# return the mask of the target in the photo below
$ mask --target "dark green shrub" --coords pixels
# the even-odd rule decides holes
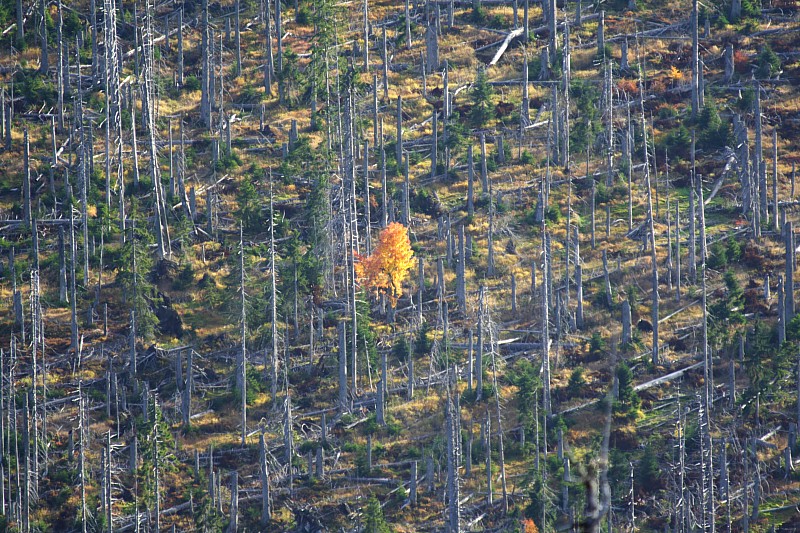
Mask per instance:
[[[637,392],[633,389],[633,373],[625,362],[621,362],[617,367],[616,372],[618,383],[618,398],[614,405],[614,411],[621,414],[632,415],[639,409],[641,402]]]
[[[584,375],[584,371],[582,367],[575,367],[570,376],[567,387],[567,391],[570,397],[578,397],[582,395],[587,384]]]
[[[708,261],[709,268],[718,270],[727,267],[729,261],[727,248],[723,242],[717,241],[711,245],[710,254]]]
[[[311,14],[308,6],[301,6],[298,10],[296,18],[296,23],[300,25],[309,25],[311,18]]]
[[[663,482],[661,473],[662,469],[660,464],[653,444],[647,444],[635,470],[638,483],[639,491],[647,494],[651,494],[663,488]]]
[[[589,348],[589,353],[592,358],[598,358],[604,355],[607,349],[607,344],[605,340],[599,332],[595,331],[592,335],[590,339]]]
[[[758,67],[756,71],[756,76],[760,78],[769,78],[775,75],[781,68],[781,62],[779,58],[772,49],[768,43],[765,43],[761,49],[757,59]]]
[[[194,271],[190,263],[187,262],[182,266],[176,279],[172,286],[176,290],[185,290],[193,284],[194,280]]]
[[[520,156],[519,162],[524,165],[529,165],[533,164],[534,160],[533,155],[527,150],[523,150]]]
[[[561,221],[562,217],[559,207],[556,205],[552,204],[547,207],[545,212],[545,216],[546,220],[552,223],[556,224]]]
[[[199,79],[195,75],[191,75],[184,78],[183,90],[190,92],[201,90],[201,84]]]
[[[411,354],[411,348],[408,343],[405,337],[401,337],[395,343],[392,347],[392,354],[397,360],[402,362],[408,360],[408,358]]]

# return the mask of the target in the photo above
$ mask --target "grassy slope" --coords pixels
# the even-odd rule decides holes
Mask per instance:
[[[494,319],[505,327],[516,330],[538,329],[539,313],[529,300],[527,286],[530,263],[538,257],[540,238],[538,231],[522,222],[522,215],[534,206],[539,180],[544,170],[544,129],[540,128],[527,139],[525,148],[533,154],[534,164],[522,165],[517,159],[517,145],[512,143],[512,160],[492,174],[494,191],[514,191],[530,184],[535,184],[505,198],[507,211],[498,215],[496,247],[498,279],[487,280],[487,285],[499,287],[492,291],[490,299]],[[201,354],[220,346],[235,344],[238,340],[237,316],[234,308],[227,312],[209,305],[215,296],[211,288],[200,289],[196,284],[207,273],[216,287],[223,288],[230,263],[223,257],[231,251],[231,240],[225,245],[187,242],[176,261],[193,266],[195,283],[184,291],[174,290],[168,282],[160,287],[172,298],[188,329],[188,339],[157,338],[158,346],[167,347],[192,342]],[[639,299],[633,310],[634,318],[649,318],[649,258],[640,256],[638,243],[625,238],[627,206],[624,194],[613,206],[612,212],[615,219],[610,239],[604,236],[604,216],[598,212],[598,247],[592,250],[588,241],[588,191],[573,190],[573,209],[583,218],[581,250],[585,273],[592,273],[600,270],[600,249],[607,248],[612,257],[621,256],[624,270],[614,275],[614,286],[621,294],[630,292],[630,287],[639,287]],[[426,530],[442,522],[441,498],[422,491],[420,505],[413,510],[388,497],[389,488],[376,485],[355,487],[335,479],[309,484],[299,480],[295,485],[297,492],[296,500],[305,501],[320,508],[328,524],[350,525],[351,520],[337,511],[337,503],[348,500],[356,510],[367,493],[374,492],[386,496],[385,513],[400,531]],[[396,436],[381,430],[374,438],[385,450],[382,456],[376,452],[376,463],[405,460],[431,445],[442,424],[442,403],[439,391],[433,389],[428,393],[422,389],[410,403],[391,396],[389,411],[402,430]],[[591,306],[595,293],[602,290],[602,279],[585,287],[587,322],[586,329],[564,339],[576,348],[557,352],[553,383],[557,386],[566,384],[571,369],[577,364],[585,366],[588,385],[583,396],[587,399],[600,396],[608,385],[610,354],[598,361],[585,362],[589,336],[596,331],[605,338],[611,352],[615,352],[620,333],[618,321],[608,319],[608,312]],[[44,491],[61,499],[44,498],[36,508],[35,517],[45,525],[70,524],[79,501],[79,492],[71,487],[75,467],[63,459],[67,428],[74,425],[75,409],[70,407],[53,415],[50,422],[52,456],[56,457],[49,481],[44,484]],[[237,449],[239,415],[236,400],[225,401],[222,391],[210,388],[196,401],[194,412],[201,412],[213,403],[214,412],[195,420],[190,431],[183,431],[178,424],[173,426],[181,456],[191,458],[194,449],[205,450],[212,444],[218,449]],[[478,58],[472,50],[500,37],[471,24],[468,11],[456,11],[456,30],[445,30],[440,42],[440,57],[450,62],[450,87],[459,87],[473,81],[477,67],[485,57]],[[404,111],[409,117],[405,139],[417,139],[430,134],[430,105],[423,99],[420,79],[408,71],[390,73],[389,100],[380,102],[385,115],[385,132],[390,135],[394,132],[394,98],[403,95]],[[680,392],[691,395],[701,377],[696,376],[685,381],[682,387],[673,385],[648,392],[643,407],[645,414],[637,423],[615,420],[614,443],[622,446],[622,441],[646,442],[652,436],[666,437],[671,433],[673,420],[665,413],[672,410],[650,411],[662,396],[672,396]],[[788,197],[788,176],[791,171],[791,159],[797,152],[796,137],[790,127],[799,102],[791,84],[770,87],[769,98],[763,102],[765,116],[769,124],[779,124],[781,194]],[[668,88],[674,82],[666,79],[669,66],[676,65],[689,77],[686,41],[652,39],[643,41],[638,50],[632,43],[631,62],[638,54],[648,59],[647,73],[652,88],[659,82]],[[110,304],[110,330],[108,336],[103,336],[101,327],[82,327],[86,347],[97,351],[102,343],[123,354],[124,337],[127,333],[127,312],[114,282],[115,272],[106,270],[103,274],[107,286],[102,293]],[[46,306],[45,324],[48,341],[47,359],[59,363],[68,347],[69,331],[69,309],[57,304],[55,277],[50,270],[43,275]],[[321,376],[307,378],[299,374],[291,376],[295,399],[302,402],[298,424],[306,423],[319,424],[318,416],[303,419],[301,414],[330,406],[336,390],[331,371]],[[224,82],[230,98],[234,102],[244,89],[252,88],[261,95],[260,74],[262,38],[259,30],[242,33],[244,76]],[[687,2],[672,3],[669,8],[660,7],[661,3],[654,2],[642,5],[637,13],[608,13],[606,35],[610,37],[622,31],[632,32],[636,29],[635,18],[642,20],[678,21],[687,13]],[[766,39],[777,50],[789,50],[796,44],[794,32],[783,36],[760,38],[740,37],[736,27],[712,31],[712,40],[703,44],[707,58],[719,57],[724,39],[739,40],[737,51],[755,55]],[[87,382],[104,376],[104,362],[98,357],[90,356],[84,359],[81,369],[75,374],[62,363],[53,368],[48,377],[48,398],[73,393],[79,378]],[[597,432],[599,413],[588,409],[570,417],[566,437],[572,449],[573,459],[579,462],[598,446]],[[594,59],[593,40],[597,24],[589,22],[573,33],[573,77],[594,80],[599,78]],[[14,148],[11,153],[2,153],[4,192],[0,200],[4,212],[19,201],[18,183],[21,170],[21,127],[14,132]],[[275,146],[287,141],[290,119],[297,119],[301,130],[306,131],[311,120],[307,109],[287,110],[279,107],[274,97],[264,99],[269,126],[276,134]],[[643,381],[692,361],[698,340],[690,336],[682,349],[667,351],[665,368],[653,368],[646,364],[647,355],[640,359],[631,354],[637,381]],[[436,221],[424,215],[415,215],[411,233],[426,257],[427,272],[435,272],[434,257],[444,253],[444,246],[436,240]],[[488,224],[486,209],[480,209],[468,228],[475,233],[475,256],[468,272],[469,289],[475,290],[485,271],[486,252],[485,229]],[[349,430],[338,427],[334,432],[334,443],[343,450],[334,468],[352,469],[366,440],[362,424]],[[509,492],[514,494],[515,507],[523,509],[527,480],[526,474],[532,467],[529,454],[514,454],[507,437]],[[710,238],[731,230],[736,211],[729,206],[739,186],[728,180],[714,203],[723,210],[718,213],[709,213]],[[685,94],[658,98],[646,107],[655,117],[654,127],[656,139],[677,125],[677,119],[662,119],[659,110],[665,107],[673,108],[679,116],[686,115],[688,100]],[[188,460],[165,475],[163,509],[187,500],[186,481],[192,461]],[[255,488],[257,464],[253,446],[257,441],[255,436],[249,440],[250,450],[245,454],[220,455],[219,466],[223,471],[236,467],[244,477],[246,487]],[[464,215],[465,178],[463,171],[449,183],[437,183],[432,186],[445,206],[453,211],[454,220]],[[271,411],[269,394],[258,394],[251,405],[248,426],[255,428],[261,420],[267,420],[267,436],[280,441],[280,415]],[[147,371],[151,387],[158,387],[164,412],[172,413],[175,393],[166,361],[160,361],[158,366]],[[253,164],[263,167],[277,164],[277,150],[253,153],[237,148],[242,165],[227,171],[234,183],[242,178]],[[491,81],[518,78],[523,48],[515,47],[508,51],[499,64],[487,70]],[[199,91],[160,99],[159,110],[160,114],[196,113],[199,103]],[[311,28],[296,26],[290,8],[284,16],[287,32],[286,44],[300,54],[308,50]],[[696,324],[700,318],[700,308],[696,306],[667,321],[662,327],[662,341],[678,335],[682,328]],[[101,411],[93,413],[92,433],[94,437],[89,452],[89,463],[97,468],[100,453],[99,436],[114,427],[113,420],[106,420]],[[506,378],[507,365],[499,368],[504,404],[504,425],[506,429],[517,425],[513,389]],[[187,173],[191,182],[197,185],[209,183],[209,151],[198,149]],[[413,51],[407,51],[402,47],[395,49],[393,63],[417,65],[423,45],[421,28],[416,28]],[[332,371],[335,365],[336,328],[327,327],[323,346],[314,353],[317,358],[324,357],[324,365]],[[234,123],[233,138],[255,136],[258,128],[258,113],[238,112],[243,120]],[[287,492],[279,490],[275,497],[275,530],[289,527],[291,516],[285,505],[288,501]],[[207,359],[201,363],[207,373],[213,370],[219,377],[206,379],[206,384],[225,384],[224,376],[229,375],[230,365],[227,360]],[[781,505],[778,500],[780,492],[797,490],[796,483],[774,476],[771,481],[771,495],[763,507]],[[48,126],[32,122],[30,126],[33,153],[46,153]],[[465,480],[461,495],[472,495],[467,507],[480,501],[485,485],[481,475]],[[644,219],[646,195],[642,189],[643,179],[637,172],[635,176],[634,212],[635,224]],[[701,154],[699,167],[708,184],[720,172],[722,166],[713,154]],[[394,16],[401,11],[394,3],[377,2],[370,4],[371,18],[378,20]],[[516,274],[520,290],[518,315],[511,315],[507,281],[512,271]],[[355,4],[343,7],[352,26],[343,30],[342,39],[357,37],[359,9]],[[282,184],[275,191],[277,198],[294,199],[304,195],[304,185]],[[520,98],[519,89],[504,86],[497,89],[494,102],[512,102],[516,107]],[[462,406],[462,421],[482,419],[486,408],[483,404],[471,405],[465,402]],[[298,339],[292,339],[291,353],[301,361],[307,357],[307,332],[303,331]],[[407,478],[407,467],[377,468],[372,475],[400,480]],[[551,224],[556,258],[562,256],[565,223]],[[688,168],[687,161],[670,157],[670,176],[673,180],[685,178]],[[411,167],[412,183],[421,180],[429,174],[429,159],[423,158]],[[509,8],[486,8],[490,17],[498,17],[502,28],[509,28],[512,14]],[[403,366],[391,358],[390,386],[404,384]],[[780,270],[782,263],[779,247],[766,241],[769,264]],[[711,94],[720,76],[721,63],[708,60],[707,78],[711,83]],[[236,188],[234,184],[222,194],[222,212],[233,210]],[[743,265],[737,268],[737,274],[745,286],[748,279],[760,280],[762,274]],[[553,189],[553,201],[566,213],[567,189],[562,185]],[[34,67],[37,61],[37,49],[30,47],[14,60]],[[651,503],[644,501],[638,507],[643,515],[657,515],[665,502]],[[473,325],[472,317],[462,317],[452,316],[451,333]],[[14,243],[18,250],[17,269],[23,272],[27,259],[25,240]],[[266,287],[266,273],[254,267],[251,278],[252,287]],[[160,66],[168,77],[173,64],[174,54],[163,50]],[[681,307],[666,296],[661,303],[661,316],[666,316]],[[771,409],[765,429],[781,423],[780,404]],[[123,470],[125,453],[119,452],[120,485],[130,485],[131,479]],[[426,355],[416,360],[417,376],[425,376],[430,360]],[[670,190],[670,202],[680,197],[682,209],[686,206],[686,188]],[[245,521],[249,523],[257,513],[255,502],[244,503]],[[115,516],[132,510],[124,495],[120,494]],[[185,41],[188,50],[198,46],[199,34],[190,30]],[[589,171],[604,171],[604,162],[593,154]],[[792,80],[797,66],[790,59],[784,61],[784,70]],[[102,398],[102,385],[91,386],[90,396],[98,403]],[[735,103],[735,93],[722,93],[718,99],[719,104]],[[544,90],[532,88],[530,96],[544,102],[548,96]],[[441,85],[440,75],[428,76],[428,90]],[[189,528],[186,516],[178,518],[165,518],[164,524],[176,519],[179,528]],[[657,154],[659,178],[663,179],[665,169],[662,154]],[[401,333],[411,336],[411,330],[403,318],[397,327]],[[462,90],[455,102],[456,107],[468,103],[467,93]],[[719,273],[711,272],[710,285],[715,288],[721,285]],[[561,280],[564,264],[559,260],[554,266],[555,277]],[[516,244],[516,254],[504,253],[505,246],[510,239]],[[663,187],[660,191],[660,211],[664,213],[667,203]],[[4,300],[10,302],[10,287],[7,281],[2,286]],[[648,354],[649,338],[644,334],[640,353]],[[723,436],[726,425],[726,415],[721,415],[718,436]],[[664,240],[665,224],[656,223],[660,243]],[[780,433],[773,442],[782,450],[786,436]],[[379,68],[380,60],[377,51],[370,51],[374,67]],[[563,407],[581,402],[578,398],[565,399],[559,405]],[[686,302],[697,296],[697,289],[688,287]],[[6,319],[2,344],[6,346],[10,327]],[[659,260],[666,260],[666,246],[659,246]],[[203,135],[191,126],[187,134],[190,138]],[[323,142],[321,133],[311,133],[313,143]],[[533,8],[531,17],[535,22],[540,19],[539,8]],[[469,308],[474,311],[477,305],[477,297],[470,296]],[[81,301],[80,310],[93,298],[90,292]],[[388,336],[379,346],[387,350],[392,342]],[[436,311],[431,309],[427,318],[436,324]],[[535,43],[530,51],[533,57],[538,56],[539,45]],[[93,480],[89,493],[95,495],[99,484]],[[501,519],[495,512],[486,519],[490,523]],[[448,271],[448,287],[454,287],[454,276]],[[248,236],[254,241],[263,241],[264,234]],[[553,179],[562,179],[563,172],[556,168]],[[56,252],[50,247],[42,254],[49,258]],[[739,372],[741,386],[746,384],[745,372]],[[376,321],[376,329],[388,333],[380,321]],[[502,339],[518,335],[510,332],[501,332]],[[762,459],[767,461],[774,452],[766,450]],[[262,266],[267,264],[264,256],[254,262]],[[166,125],[162,122],[161,138],[166,138]],[[580,176],[585,172],[581,163],[575,171]],[[496,121],[491,127],[503,128],[503,121]],[[514,129],[516,124],[507,117],[507,126]],[[765,149],[771,148],[771,139],[765,138]],[[25,388],[25,379],[21,377],[17,387]],[[390,28],[389,36],[393,41],[396,28]],[[162,172],[167,170],[167,161],[162,158]],[[748,79],[748,69],[744,68],[741,77]],[[482,467],[476,462],[474,472],[480,472]],[[266,192],[262,181],[259,186],[261,194]],[[297,441],[300,445],[304,439],[298,432]],[[641,523],[642,530],[655,526]],[[102,143],[98,143],[97,154],[102,152]],[[488,151],[494,150],[490,136]],[[371,138],[371,127],[367,127],[367,137]],[[27,296],[29,288],[25,286],[22,293]],[[39,108],[31,102],[29,109]],[[765,132],[771,132],[771,126],[766,126]],[[234,227],[223,220],[223,226]],[[249,13],[243,20],[253,19]],[[364,81],[371,81],[371,77],[364,76]],[[734,517],[741,512],[736,507]],[[437,329],[432,335],[441,336]],[[499,491],[499,480],[494,488]],[[227,51],[226,58],[233,58]]]

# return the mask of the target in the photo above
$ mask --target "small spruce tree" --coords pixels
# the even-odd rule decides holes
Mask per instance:
[[[371,496],[367,503],[364,513],[364,533],[391,533],[393,530],[384,517],[382,508],[379,502],[375,496]]]

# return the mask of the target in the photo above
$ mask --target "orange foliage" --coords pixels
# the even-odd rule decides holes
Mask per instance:
[[[677,83],[683,80],[684,76],[683,72],[682,72],[674,66],[671,66],[670,69],[668,76],[671,78],[674,83]]]
[[[523,532],[526,533],[538,533],[538,529],[536,525],[532,519],[528,518],[523,521]]]
[[[740,49],[734,50],[734,68],[737,73],[746,73],[750,68],[750,58],[748,54]]]
[[[650,94],[659,95],[663,93],[667,90],[667,86],[663,78],[659,78],[651,81],[649,89]]]
[[[639,90],[638,86],[638,82],[635,80],[631,80],[623,79],[618,82],[617,86],[619,90],[626,93],[630,95],[637,95]]]
[[[401,292],[401,284],[403,280],[414,265],[412,248],[405,226],[399,223],[391,223],[379,234],[379,242],[371,255],[367,257],[358,257],[358,261],[355,266],[357,275],[362,285],[368,290],[374,290],[386,292],[393,306]]]

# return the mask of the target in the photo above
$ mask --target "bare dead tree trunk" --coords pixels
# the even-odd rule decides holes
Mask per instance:
[[[367,0],[364,0],[363,5],[363,72],[369,72],[369,47],[370,27],[368,13],[368,4]]]
[[[24,43],[24,13],[22,4],[22,0],[16,0],[16,38],[17,46],[21,48]]]
[[[403,121],[402,112],[402,95],[398,95],[397,99],[396,114],[396,162],[398,169],[402,163],[403,159],[402,155],[403,151],[402,123]]]
[[[741,18],[742,4],[742,0],[732,0],[730,10],[730,21],[737,21]]]
[[[340,321],[338,325],[339,333],[339,354],[338,358],[339,378],[339,408],[342,412],[346,412],[348,408],[347,377],[346,343],[345,326],[344,322]]]
[[[490,507],[493,503],[493,479],[491,463],[491,419],[487,410],[484,428],[485,471],[486,470],[487,485],[486,489],[487,499],[487,503]]]
[[[760,220],[764,220],[768,214],[767,187],[765,165],[763,159],[763,133],[762,122],[761,99],[761,92],[760,83],[754,81],[755,97],[754,105],[755,133],[755,139],[754,170],[758,176],[757,185],[759,193],[759,212],[757,216]]]
[[[698,0],[693,0],[690,18],[691,22],[692,50],[692,69],[691,94],[692,118],[696,119],[700,111],[700,68],[699,55],[698,22]]]
[[[483,354],[484,344],[483,329],[484,331],[483,315],[485,292],[485,287],[481,284],[479,295],[478,324],[477,323],[478,337],[478,348],[474,371],[475,371],[476,383],[476,399],[479,400],[483,397]]]
[[[47,2],[44,0],[40,0],[39,5],[40,9],[39,18],[40,23],[39,27],[40,41],[40,72],[47,74],[49,69],[48,50],[48,41],[46,21],[46,14]]]
[[[601,10],[599,15],[597,33],[597,55],[605,60],[605,41],[604,37],[605,27],[605,11]]]
[[[203,0],[202,4],[201,23],[201,59],[202,63],[201,84],[201,100],[200,109],[202,121],[205,128],[211,129],[211,110],[213,97],[212,94],[211,80],[213,76],[212,71],[211,42],[210,33],[208,5],[208,0]]]
[[[467,146],[467,167],[468,177],[467,200],[467,208],[468,216],[474,216],[474,170],[473,147],[471,143]]]
[[[86,487],[86,451],[85,434],[88,430],[88,422],[85,418],[84,400],[82,390],[82,382],[79,382],[78,391],[79,429],[79,464],[78,469],[80,481],[81,495],[81,521],[82,533],[87,533],[88,523],[88,519]]]
[[[795,312],[794,289],[795,247],[793,225],[793,221],[789,221],[784,224],[785,255],[786,253],[785,268],[785,284],[784,323],[788,325],[794,317]]]
[[[235,72],[237,77],[241,75],[242,71],[241,46],[240,16],[240,0],[235,0],[235,34],[236,68]]]
[[[283,54],[282,11],[281,1],[275,0],[275,32],[277,44],[277,70],[279,102],[282,106],[285,102],[286,98],[285,91],[285,84],[283,78]]]
[[[262,504],[260,524],[265,527],[271,521],[272,515],[270,497],[270,488],[269,473],[267,459],[267,453],[264,435],[262,431],[259,437],[259,456],[260,466],[261,496]]]
[[[548,239],[547,230],[544,222],[542,225],[542,236],[543,251],[542,255],[544,262],[542,266],[543,273],[541,310],[542,322],[541,326],[542,330],[543,371],[543,386],[544,390],[543,397],[545,416],[550,416],[551,412],[550,368],[550,349],[549,326],[549,305],[550,269],[549,265],[550,259],[546,243]]]
[[[31,194],[30,181],[31,177],[30,166],[30,149],[28,128],[26,124],[24,130],[23,175],[23,213],[25,224],[30,228],[32,221]]]
[[[439,51],[438,36],[435,23],[434,25],[428,23],[425,36],[426,49],[425,74],[431,74],[439,69]]]
[[[238,487],[238,472],[234,469],[231,473],[230,482],[230,506],[229,510],[230,520],[228,528],[228,533],[236,533],[238,529],[238,506],[239,502]]]
[[[460,482],[458,472],[458,446],[457,442],[460,442],[460,435],[456,433],[458,424],[456,420],[457,414],[451,397],[448,382],[448,395],[445,409],[446,419],[445,424],[447,456],[447,478],[446,491],[448,510],[448,530],[452,533],[460,533]]]

